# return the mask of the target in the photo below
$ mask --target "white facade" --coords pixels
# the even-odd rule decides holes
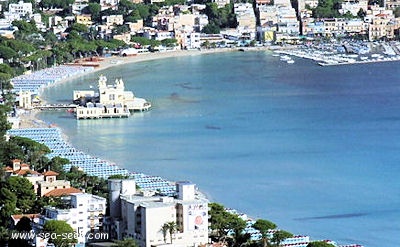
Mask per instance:
[[[198,32],[195,33],[185,34],[185,38],[182,41],[182,46],[187,49],[197,49],[201,47],[201,44],[200,33],[196,33]]]
[[[19,18],[23,17],[24,16],[28,17],[33,14],[32,7],[32,3],[25,3],[22,1],[19,2],[14,4],[9,4],[9,10],[8,12],[10,16],[15,16],[13,15],[19,16]]]
[[[72,5],[72,13],[76,15],[79,14],[81,14],[82,9],[86,7],[87,6],[88,6],[89,1],[87,0],[75,0],[73,4]]]
[[[123,16],[121,15],[111,15],[107,16],[104,16],[103,19],[105,19],[105,22],[107,26],[118,25],[123,25]]]
[[[174,38],[174,34],[173,32],[163,31],[158,31],[156,34],[156,35],[155,39],[160,41],[162,40]]]
[[[230,3],[230,0],[212,0],[212,2],[216,3],[218,7],[218,8],[222,8],[226,6],[225,5]]]
[[[140,247],[147,247],[168,244],[172,244],[176,246],[196,246],[200,244],[206,244],[208,241],[208,201],[204,199],[196,197],[195,192],[195,185],[188,182],[177,182],[178,193],[178,197],[155,196],[154,193],[136,194],[128,194],[117,196],[119,189],[115,186],[116,180],[109,182],[109,186],[115,188],[110,195],[110,204],[113,209],[120,204],[120,211],[116,209],[113,217],[115,223],[113,229],[121,232],[115,232],[111,235],[125,237],[130,237],[136,240]],[[175,222],[179,229],[173,234],[171,239],[169,232],[164,236],[161,230],[162,225],[172,222]]]
[[[51,207],[45,208],[45,213],[41,215],[39,222],[39,228],[42,228],[47,220],[64,220],[74,229],[77,234],[78,238],[78,243],[83,244],[88,242],[88,233],[95,232],[99,232],[102,228],[103,216],[105,215],[106,205],[106,199],[101,197],[95,196],[90,194],[80,193],[74,193],[76,194],[71,194],[70,209],[59,209]]]
[[[346,0],[341,3],[341,9],[339,9],[339,11],[341,14],[345,14],[348,12],[350,12],[353,16],[357,16],[358,13],[360,9],[364,9],[362,10],[367,11],[368,7],[368,1],[364,0]]]
[[[117,6],[119,2],[119,0],[100,0],[101,10],[109,9],[110,8],[115,9]]]

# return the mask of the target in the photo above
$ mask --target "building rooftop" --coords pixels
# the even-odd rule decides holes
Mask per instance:
[[[57,176],[60,174],[54,171],[48,170],[50,171],[47,171],[43,173],[41,173],[45,176]]]
[[[79,193],[82,191],[76,188],[70,187],[72,188],[67,188],[55,189],[43,195],[47,197],[53,196],[56,197],[67,195],[70,195],[74,193]]]

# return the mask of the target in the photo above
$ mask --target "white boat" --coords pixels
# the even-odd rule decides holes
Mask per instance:
[[[293,64],[295,61],[291,59],[286,61],[288,64]]]
[[[290,56],[286,55],[282,55],[284,56],[281,56],[280,60],[282,61],[286,61],[291,59]]]

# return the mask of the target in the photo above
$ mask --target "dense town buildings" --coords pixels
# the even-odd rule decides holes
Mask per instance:
[[[384,39],[393,39],[400,26],[399,18],[395,17],[394,10],[399,7],[396,1],[385,1],[383,7],[368,4],[367,0],[359,1],[347,0],[342,2],[339,11],[341,15],[352,14],[353,18],[313,18],[311,10],[319,4],[317,0],[299,0],[297,6],[293,6],[289,0],[278,0],[274,1],[256,0],[254,6],[250,3],[235,3],[233,9],[238,23],[234,33],[230,30],[228,39],[237,40],[257,40],[261,42],[279,42],[279,37],[284,37],[289,40],[300,35],[312,37],[341,37],[357,35],[367,37],[370,41]],[[7,11],[3,10],[4,18],[0,20],[0,34],[9,37],[15,31],[11,23],[15,20],[29,20],[34,18],[37,25],[43,30],[47,29],[52,31],[56,34],[62,35],[71,23],[80,23],[98,31],[99,37],[115,38],[131,45],[130,36],[139,35],[152,39],[160,40],[174,38],[181,48],[195,49],[199,47],[197,40],[192,42],[193,38],[198,36],[209,23],[208,17],[204,13],[205,5],[198,4],[165,6],[161,7],[152,18],[151,26],[146,26],[142,20],[138,20],[134,23],[125,21],[123,15],[102,15],[100,24],[93,21],[91,15],[81,11],[89,5],[87,0],[74,1],[71,7],[72,16],[62,17],[55,15],[50,18],[46,27],[43,23],[40,15],[33,14],[32,4],[22,2],[10,3]],[[100,5],[102,10],[118,8],[119,0],[101,0]],[[121,34],[113,31],[116,26],[127,25],[129,31]],[[230,2],[225,1],[213,1],[221,9]],[[366,15],[359,16],[361,9]],[[149,28],[155,28],[148,32]]]

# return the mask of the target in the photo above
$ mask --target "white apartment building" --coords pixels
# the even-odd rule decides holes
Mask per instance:
[[[234,13],[236,14],[238,23],[238,27],[237,28],[243,32],[251,32],[255,33],[256,27],[256,19],[252,4],[250,3],[235,3],[234,6]]]
[[[181,37],[181,44],[182,48],[189,49],[197,49],[201,48],[201,41],[200,37],[201,37],[200,33],[194,32],[182,32]]]
[[[101,10],[110,9],[108,8],[116,9],[118,4],[119,4],[119,0],[100,0]]]
[[[33,13],[32,8],[32,3],[26,3],[22,1],[17,2],[19,3],[13,3],[9,4],[9,13],[13,14],[17,14],[21,16],[28,16],[32,14]]]
[[[291,7],[291,3],[290,0],[274,0],[274,5],[276,6],[280,6]]]
[[[160,41],[162,40],[174,38],[174,34],[173,32],[163,31],[157,31],[156,33],[155,40],[159,40]]]
[[[111,15],[107,16],[103,16],[102,18],[106,25],[108,26],[119,25],[123,25],[124,20],[123,19],[123,15]]]
[[[213,0],[213,2],[217,4],[218,8],[222,8],[226,6],[225,5],[230,3],[230,0]]]
[[[21,1],[17,3],[10,3],[9,6],[9,11],[4,13],[5,18],[10,21],[19,20],[24,17],[25,17],[29,18],[33,13],[32,7],[32,3],[25,3],[22,1]]]
[[[298,3],[298,7],[299,11],[301,11],[305,9],[307,8],[305,7],[308,7],[312,9],[313,8],[317,7],[318,5],[318,0],[299,0]]]
[[[208,201],[195,195],[196,190],[195,185],[189,182],[176,182],[178,194],[176,198],[163,196],[158,196],[153,193],[144,193],[140,194],[136,193],[134,180],[120,180],[114,179],[109,181],[110,214],[114,223],[112,227],[113,231],[112,235],[121,238],[126,237],[130,237],[136,240],[140,247],[147,247],[168,244],[172,244],[176,246],[195,246],[208,243]],[[172,222],[176,223],[178,230],[173,234],[171,240],[169,232],[164,236],[161,230],[163,225]]]
[[[90,194],[82,193],[75,193],[70,195],[70,204],[71,208],[67,209],[59,209],[52,207],[45,207],[45,213],[40,216],[39,222],[37,226],[38,229],[42,229],[46,221],[53,220],[64,220],[74,229],[78,236],[78,244],[84,244],[89,241],[88,234],[91,233],[98,232],[102,230],[103,218],[105,214],[106,208],[106,199],[101,197]]]
[[[277,13],[278,11],[278,7],[273,5],[260,5],[259,8],[260,22],[261,26],[262,26],[267,23],[274,24],[278,23],[278,17]]]
[[[87,0],[75,0],[75,1],[72,5],[72,13],[76,15],[80,15],[82,10],[83,9],[87,6],[88,6],[89,1]]]
[[[289,34],[296,35],[300,33],[300,25],[296,15],[295,9],[290,6],[280,6],[279,5],[277,14],[278,24],[278,32]]]
[[[341,4],[341,9],[339,9],[339,13],[344,14],[345,14],[348,12],[349,12],[356,17],[360,9],[362,9],[366,12],[368,8],[368,1],[366,0],[344,0]]]

